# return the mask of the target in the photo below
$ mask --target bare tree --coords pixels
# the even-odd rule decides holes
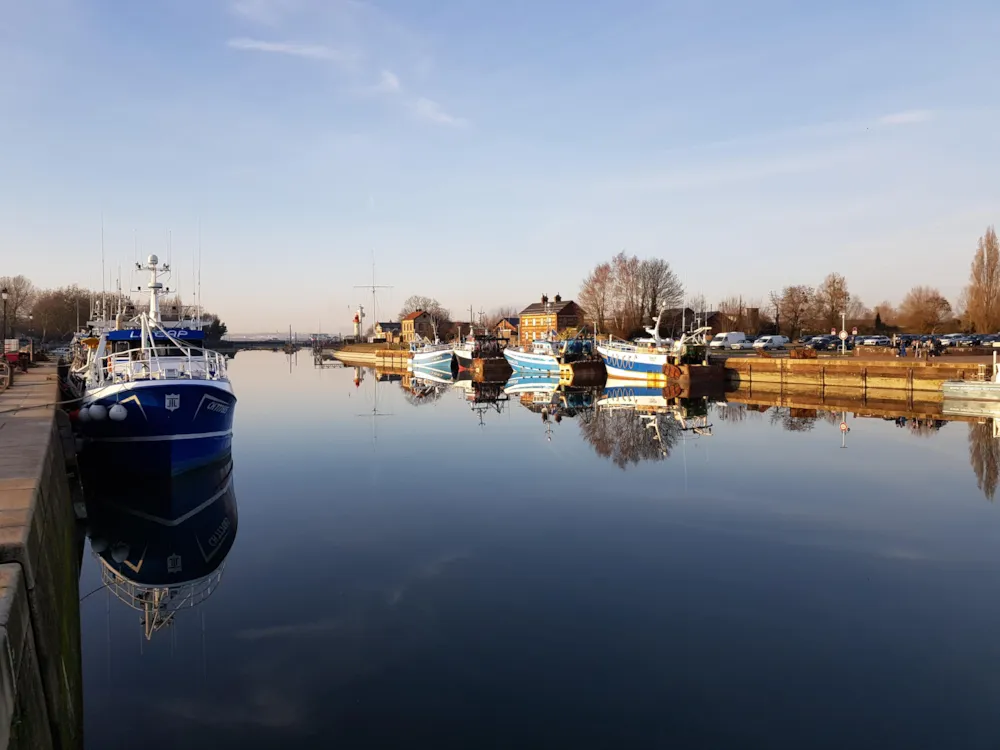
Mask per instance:
[[[872,318],[874,314],[863,302],[860,298],[853,294],[849,294],[845,310],[846,316],[846,321],[855,323],[866,322]]]
[[[579,296],[581,306],[587,313],[599,333],[607,330],[607,322],[613,301],[614,285],[613,271],[610,263],[601,263],[584,279]]]
[[[814,292],[811,287],[803,285],[788,285],[779,293],[772,293],[771,300],[776,309],[779,320],[777,321],[782,330],[787,331],[790,338],[795,338],[803,332],[814,296]]]
[[[518,317],[519,311],[515,306],[508,305],[494,308],[487,314],[486,321],[487,326],[492,329],[496,327],[502,319]]]
[[[6,307],[7,325],[10,330],[16,329],[19,318],[27,315],[36,292],[34,285],[28,278],[22,275],[0,277],[0,288],[6,289],[8,296]],[[0,332],[0,338],[5,337],[7,332]]]
[[[951,306],[936,288],[917,286],[908,292],[899,309],[899,318],[902,323],[915,332],[926,333],[933,333],[952,318]]]
[[[420,310],[427,313],[436,332],[444,327],[450,320],[450,312],[441,305],[436,299],[424,296],[414,295],[408,298],[404,303],[399,315],[400,320],[410,313]]]
[[[690,296],[682,303],[684,307],[690,308],[696,315],[707,311],[707,302],[705,296],[701,292]]]
[[[61,288],[41,291],[36,295],[31,309],[35,329],[43,341],[54,339],[65,339],[78,329],[78,323],[86,322],[93,293],[88,290],[75,286]]]
[[[642,306],[651,321],[655,320],[662,308],[679,306],[683,299],[683,286],[667,261],[659,258],[649,258],[641,261],[638,269]]]
[[[842,275],[835,273],[830,273],[816,290],[814,299],[815,305],[816,322],[824,327],[835,328],[840,324],[842,313],[850,314],[849,305],[851,299],[846,280]]]
[[[725,298],[718,303],[718,311],[727,317],[729,321],[729,328],[733,331],[743,331],[746,325],[746,307],[742,296],[730,296]]]
[[[640,273],[640,260],[635,256],[628,256],[622,251],[612,259],[612,264],[614,283],[614,301],[615,317],[619,334],[625,336],[630,336],[640,328],[643,321],[643,315]]]
[[[897,325],[898,317],[898,312],[895,306],[887,300],[884,300],[874,307],[874,311],[878,316],[882,324],[886,326],[893,326]]]
[[[1000,246],[994,229],[991,225],[979,240],[970,273],[970,282],[965,291],[965,319],[976,331],[982,333],[1000,330]]]

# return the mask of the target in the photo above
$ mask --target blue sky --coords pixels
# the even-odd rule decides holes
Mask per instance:
[[[992,2],[793,3],[720,0],[477,3],[452,0],[394,0],[377,5],[339,0],[158,0],[102,2],[0,0],[0,171],[0,275],[24,273],[41,285],[100,284],[100,227],[103,214],[108,267],[132,262],[136,235],[143,253],[164,253],[169,229],[182,293],[190,290],[199,223],[203,230],[203,300],[236,330],[348,328],[351,307],[371,297],[352,288],[369,280],[374,251],[385,313],[394,313],[409,294],[434,295],[453,310],[527,304],[543,292],[572,296],[590,267],[620,250],[669,259],[689,290],[714,301],[733,293],[759,298],[788,283],[816,283],[836,269],[867,304],[900,299],[913,284],[935,284],[954,302],[966,280],[977,237],[1000,218],[1000,5]]]

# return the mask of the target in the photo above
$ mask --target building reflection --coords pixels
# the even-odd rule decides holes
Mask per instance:
[[[140,613],[140,622],[147,640],[159,630],[171,625],[179,612],[202,604],[221,583],[225,560],[235,540],[238,518],[233,482],[233,462],[228,455],[223,461],[175,476],[147,477],[115,482],[93,476],[88,483],[88,508],[90,547],[99,563],[103,585],[120,600]]]

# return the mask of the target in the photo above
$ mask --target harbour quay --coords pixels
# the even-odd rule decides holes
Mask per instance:
[[[25,372],[16,372],[9,386],[0,392],[0,749],[72,750],[83,746],[83,719],[79,600],[79,575],[82,545],[77,535],[71,477],[76,477],[74,444],[67,415],[57,405],[60,398],[56,365],[41,364]]]

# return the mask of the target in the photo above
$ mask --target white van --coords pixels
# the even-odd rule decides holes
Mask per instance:
[[[728,349],[732,347],[732,345],[746,340],[745,334],[740,332],[720,332],[711,340],[709,347],[715,349],[723,348]]]
[[[789,343],[789,338],[779,335],[767,335],[759,338],[753,343],[753,348],[758,349],[772,350],[780,348]]]

